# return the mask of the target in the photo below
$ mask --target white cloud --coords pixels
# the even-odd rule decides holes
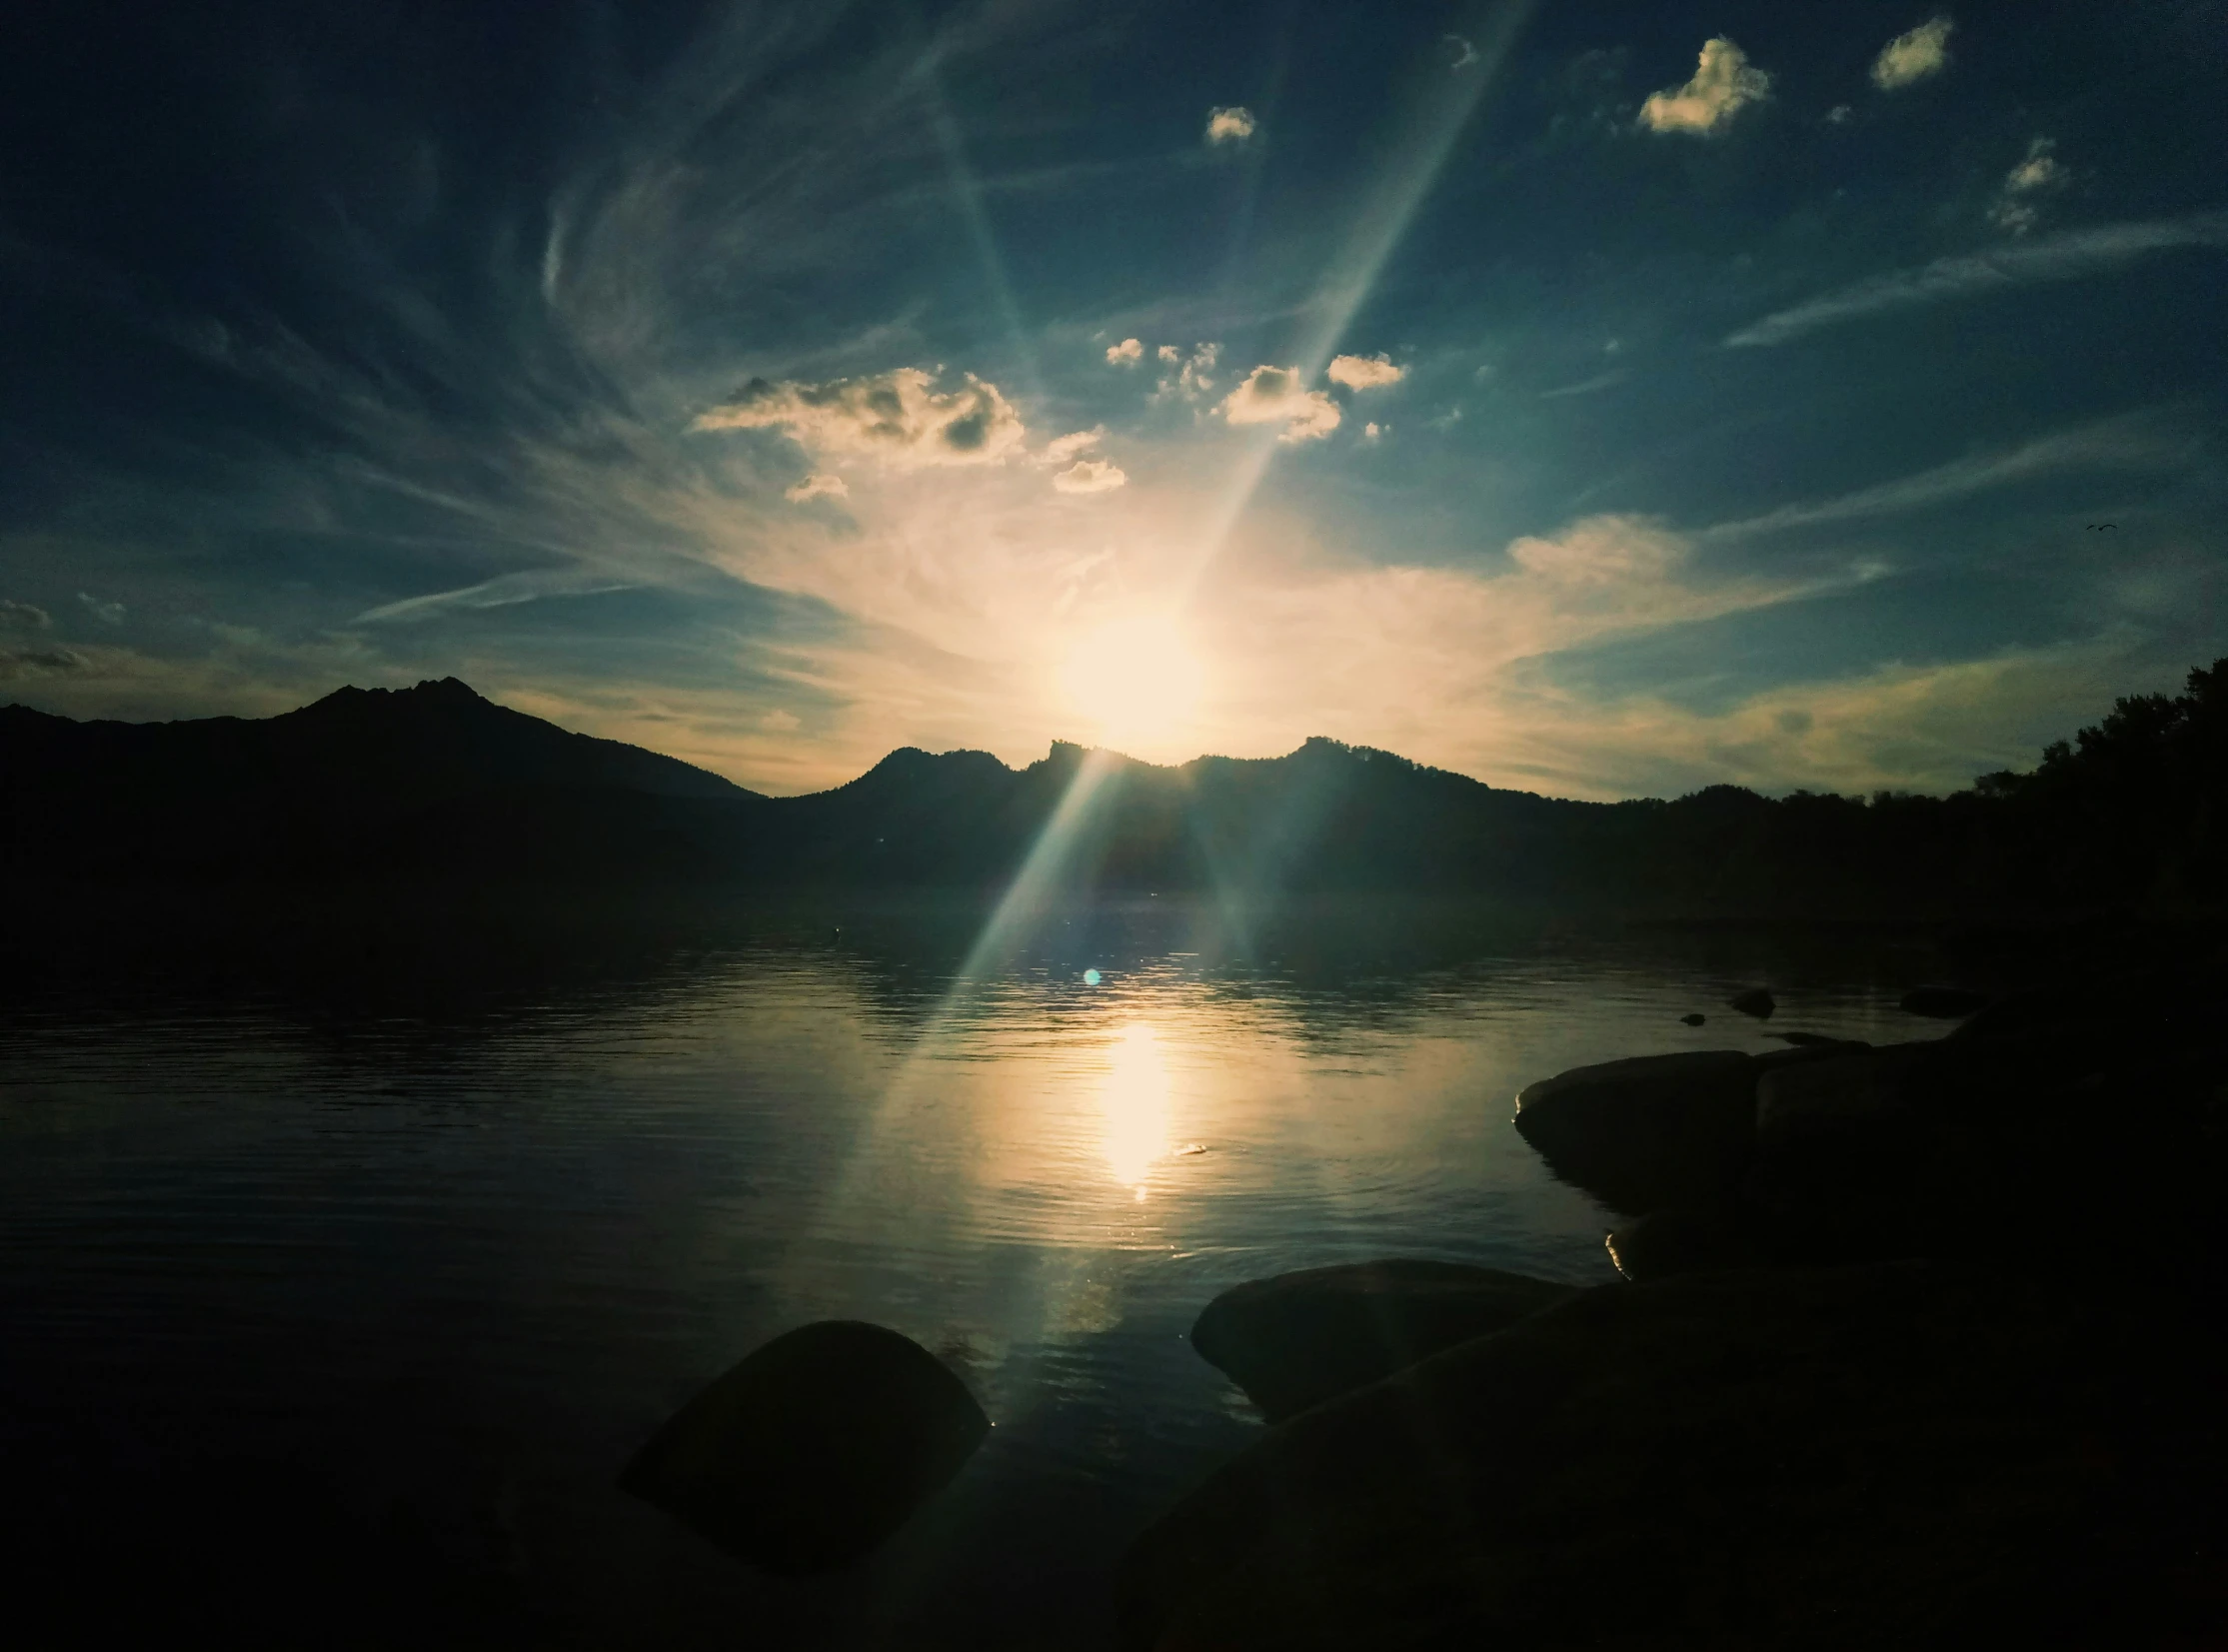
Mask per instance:
[[[1265,365],[1256,367],[1220,405],[1220,411],[1230,425],[1280,424],[1284,427],[1278,440],[1290,444],[1327,437],[1340,423],[1341,411],[1326,393],[1303,389],[1296,368],[1279,368]]]
[[[1094,494],[1120,488],[1127,482],[1126,474],[1109,460],[1082,460],[1054,476],[1054,486],[1060,492],[1074,494]]]
[[[1241,142],[1251,137],[1257,128],[1255,118],[1249,110],[1241,106],[1211,108],[1205,130],[1205,139],[1210,144],[1218,144]]]
[[[778,708],[765,714],[758,719],[758,726],[765,731],[776,734],[794,733],[802,727],[802,720],[788,710]]]
[[[1137,364],[1141,358],[1143,348],[1140,340],[1132,336],[1109,347],[1105,353],[1107,364],[1114,366],[1132,366]]]
[[[732,402],[709,410],[692,423],[693,430],[779,429],[814,451],[872,456],[897,469],[999,463],[1024,443],[1026,427],[996,386],[969,374],[962,388],[941,392],[930,374],[914,367],[885,374],[818,385],[755,380]]]
[[[1388,428],[1372,421],[1364,425],[1363,436],[1364,440],[1371,442],[1379,441]]]
[[[2130,222],[2061,233],[1984,254],[1942,258],[1924,266],[1871,277],[1771,315],[1727,337],[1728,347],[1774,346],[1818,329],[1870,315],[2033,283],[2076,279],[2109,272],[2153,252],[2191,246],[2228,246],[2228,213],[2210,212],[2174,219]]]
[[[1771,82],[1768,73],[1750,65],[1741,49],[1726,37],[1713,37],[1702,46],[1695,74],[1684,86],[1655,91],[1642,104],[1639,123],[1656,132],[1682,131],[1706,135],[1719,129],[1742,107],[1768,97]]]
[[[1952,19],[1946,16],[1937,16],[1890,41],[1880,52],[1871,69],[1872,82],[1883,90],[1896,90],[1940,72],[1948,65],[1947,42],[1954,26]]]
[[[1106,433],[1104,426],[1062,436],[1049,442],[1037,459],[1038,464],[1048,467],[1056,467],[1066,465],[1104,440]]]
[[[1221,345],[1203,341],[1187,356],[1173,345],[1159,347],[1157,354],[1162,363],[1177,370],[1171,374],[1163,374],[1154,390],[1157,397],[1180,395],[1194,399],[1212,389],[1215,381],[1211,374],[1218,361]]]
[[[32,604],[9,600],[0,600],[0,629],[31,630],[47,630],[51,625],[51,618],[44,610]]]
[[[1456,49],[1450,65],[1452,69],[1459,70],[1479,61],[1479,56],[1472,41],[1460,35],[1449,33],[1442,37],[1444,43],[1451,45]]]
[[[2054,157],[2055,141],[2039,136],[2033,139],[2024,158],[2010,170],[1988,215],[1991,222],[2015,235],[2024,235],[2040,222],[2041,207],[2029,197],[2057,188],[2066,182],[2066,170]]]
[[[785,498],[794,503],[804,503],[821,497],[846,498],[849,494],[848,484],[839,476],[825,473],[812,473],[785,491]]]
[[[1852,106],[1844,103],[1830,108],[1825,117],[1827,124],[1842,125],[1849,121],[1853,113]]]
[[[77,600],[94,618],[107,625],[116,626],[123,624],[126,612],[122,604],[97,598],[81,590],[77,595]]]
[[[1399,382],[1405,375],[1405,369],[1391,362],[1381,353],[1373,357],[1338,355],[1330,362],[1326,375],[1330,381],[1356,391],[1378,388]]]

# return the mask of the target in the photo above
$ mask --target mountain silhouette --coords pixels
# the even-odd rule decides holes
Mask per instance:
[[[2124,699],[2105,723],[2049,750],[2035,774],[1991,776],[1951,798],[1795,796],[1774,800],[1722,785],[1679,799],[1593,805],[1503,790],[1384,753],[1314,738],[1284,757],[1153,766],[1064,743],[1019,771],[986,753],[898,750],[848,785],[804,798],[767,798],[669,757],[569,732],[486,700],[453,678],[396,691],[344,689],[298,711],[265,720],[223,718],[158,724],[80,723],[18,707],[0,708],[0,864],[9,882],[150,883],[709,885],[744,891],[883,890],[993,892],[1008,885],[1078,785],[1091,787],[1091,807],[1071,812],[1048,869],[1071,892],[1463,894],[1537,907],[1594,906],[1639,913],[1858,913],[2220,898],[2225,826],[2222,667],[2192,673],[2186,696]]]

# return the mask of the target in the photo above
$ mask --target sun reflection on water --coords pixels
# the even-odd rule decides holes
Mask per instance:
[[[1133,1023],[1123,1028],[1110,1050],[1108,1070],[1102,1092],[1105,1158],[1116,1181],[1132,1188],[1138,1202],[1146,1197],[1146,1180],[1151,1165],[1169,1153],[1169,1077],[1156,1032],[1146,1023]]]

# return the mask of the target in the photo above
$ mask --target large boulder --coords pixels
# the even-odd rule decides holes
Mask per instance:
[[[1672,1204],[1706,1204],[1720,1201],[1738,1185],[1753,1142],[1756,1059],[1740,1051],[1717,1050],[1638,1057],[1576,1068],[1529,1085],[1517,1097],[1516,1129],[1556,1173],[1623,1214],[1638,1214]]]
[[[1576,1294],[1573,1287],[1497,1270],[1429,1260],[1392,1259],[1298,1271],[1241,1284],[1210,1300],[1190,1330],[1193,1349],[1232,1379],[1272,1423],[1397,1371],[1447,1347],[1494,1331]]]
[[[1612,1263],[1625,1278],[1636,1282],[1671,1277],[1681,1273],[1753,1265],[1764,1259],[1738,1206],[1662,1209],[1624,1223],[1608,1234],[1605,1243]]]
[[[674,1516],[727,1552],[771,1573],[800,1575],[838,1567],[876,1547],[958,1472],[984,1438],[991,1423],[962,1382],[923,1347],[893,1330],[859,1321],[824,1321],[797,1328],[764,1345],[685,1404],[645,1445],[620,1477],[622,1488]]]
[[[1931,1043],[1921,1042],[1879,1047],[1826,1048],[1821,1058],[1778,1064],[1760,1073],[1755,1092],[1755,1126],[1759,1151],[1767,1153],[1800,1137],[1864,1127],[1901,1114],[1910,1104],[1910,1077],[1935,1050]],[[1816,1052],[1821,1046],[1806,1046],[1804,1053]]]
[[[2222,1465],[2218,1354],[2198,1321],[2125,1293],[2089,1300],[1974,1271],[1909,1263],[1844,1270],[1712,1273],[1598,1288],[1290,1419],[1218,1470],[1134,1542],[1116,1586],[1121,1643],[1135,1652],[1439,1648],[1958,1647],[1979,1643],[2151,1645],[2204,1623],[2223,1521],[2211,1484]]]

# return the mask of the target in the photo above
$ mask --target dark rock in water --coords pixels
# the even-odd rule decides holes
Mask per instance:
[[[1706,1016],[1699,1012],[1691,1012],[1680,1017],[1682,1023],[1691,1026],[1699,1026],[1705,1024]]]
[[[1935,1053],[1932,1044],[1909,1043],[1878,1048],[1825,1049],[1822,1057],[1774,1066],[1761,1073],[1756,1088],[1756,1129],[1759,1151],[1768,1153],[1793,1138],[1871,1124],[1909,1107],[1907,1085],[1914,1072]]]
[[[1761,987],[1745,989],[1728,1001],[1728,1006],[1739,1012],[1758,1018],[1769,1018],[1776,1010],[1776,1001],[1768,989]]]
[[[1697,1271],[1754,1265],[1762,1259],[1746,1232],[1734,1206],[1676,1208],[1654,1212],[1622,1225],[1607,1236],[1606,1247],[1613,1263],[1627,1280],[1642,1282]]]
[[[1637,1214],[1672,1204],[1716,1202],[1738,1185],[1753,1141],[1756,1060],[1741,1051],[1719,1050],[1639,1057],[1573,1069],[1527,1086],[1517,1097],[1516,1129],[1559,1176],[1583,1188],[1620,1213]]]
[[[1912,988],[1900,999],[1900,1007],[1904,1012],[1929,1018],[1954,1019],[1970,1015],[1986,1006],[1990,1000],[1987,994],[1949,985],[1929,984]]]
[[[858,1321],[822,1321],[788,1332],[757,1350],[684,1405],[643,1448],[621,1476],[620,1487],[673,1515],[725,1551],[771,1573],[798,1575],[829,1569],[863,1555],[893,1533],[918,1506],[953,1477],[982,1442],[990,1422],[960,1380],[925,1349],[895,1331]]]
[[[1132,1543],[1116,1581],[1120,1644],[1137,1652],[1443,1648],[1950,1647],[1972,1644],[2153,1645],[2218,1622],[2211,1557],[2227,1525],[2211,1487],[2225,1456],[2212,1398],[2220,1376],[2217,1348],[2201,1319],[2125,1293],[2078,1299],[1983,1272],[1909,1264],[1827,1271],[1734,1271],[1601,1287],[1290,1419],[1218,1470]]]
[[[1195,1321],[1190,1337],[1194,1349],[1238,1384],[1272,1423],[1397,1371],[1447,1347],[1494,1331],[1575,1294],[1575,1288],[1496,1270],[1428,1260],[1395,1259],[1293,1272],[1238,1285],[1213,1299]]]
[[[1769,1035],[1792,1046],[1807,1048],[1857,1049],[1869,1047],[1865,1040],[1845,1039],[1812,1032],[1791,1030],[1774,1033]]]

